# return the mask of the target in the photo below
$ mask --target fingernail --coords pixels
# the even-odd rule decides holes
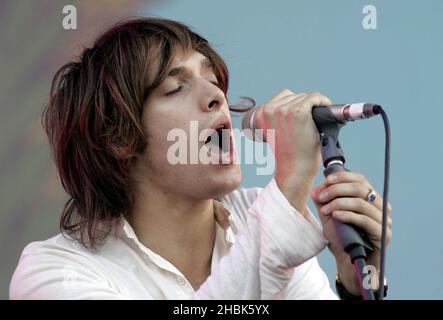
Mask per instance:
[[[319,198],[320,201],[325,201],[327,197],[327,195],[328,195],[326,191],[324,191],[320,193]]]
[[[335,175],[332,175],[328,176],[329,183],[330,182],[335,182],[337,180],[337,176]]]
[[[323,214],[327,215],[330,214],[330,205],[326,205],[322,207],[321,210],[323,213]]]

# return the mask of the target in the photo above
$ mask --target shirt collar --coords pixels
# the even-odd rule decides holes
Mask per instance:
[[[232,206],[229,202],[222,198],[213,200],[214,206],[214,212],[216,223],[216,237],[213,250],[211,272],[223,256],[227,253],[230,247],[234,244],[238,229],[232,216],[232,215],[228,209]],[[142,244],[139,240],[132,227],[123,215],[118,226],[117,234],[124,240],[129,240],[133,245],[150,258],[150,260],[163,269],[176,273],[181,273],[171,263]]]

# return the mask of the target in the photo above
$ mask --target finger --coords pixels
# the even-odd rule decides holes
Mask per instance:
[[[333,184],[347,182],[360,182],[366,184],[369,188],[373,188],[372,187],[368,181],[362,174],[354,172],[344,171],[340,171],[329,175],[326,179],[327,184]]]
[[[339,171],[331,174],[326,177],[326,179],[322,185],[324,184],[329,185],[340,183],[345,183],[360,182],[366,184],[367,186],[372,188],[372,187],[365,177],[362,174],[354,172],[344,171]]]
[[[339,196],[338,194],[329,196],[327,200],[323,200],[319,197],[322,192],[329,187],[335,185],[330,183],[332,182],[328,179],[325,181],[315,189],[311,193],[312,200],[317,203],[321,204],[326,203]],[[382,210],[383,206],[383,196],[374,190],[369,186],[367,186],[366,194],[363,195],[364,188],[359,187],[359,192],[361,192],[357,196],[367,201],[367,196],[372,189],[376,194],[376,199],[372,203],[377,209]],[[332,183],[340,184],[344,181],[351,180],[341,175],[341,177],[333,181]],[[366,178],[358,173],[356,178],[355,176],[352,180],[362,181]],[[392,212],[392,206],[389,202],[387,205],[387,211],[389,217]],[[345,193],[343,196],[347,196]],[[351,193],[348,194],[351,195]]]
[[[280,110],[284,111],[283,110],[285,111],[284,114],[288,114],[288,111],[292,108],[293,108],[295,104],[297,104],[303,100],[305,95],[307,94],[303,94],[301,95],[297,95],[283,99],[278,102],[280,108],[283,108]]]
[[[332,104],[331,100],[327,97],[318,92],[314,92],[309,94],[305,96],[304,106],[307,108],[312,109],[313,106],[327,106]]]
[[[366,216],[357,214],[357,213],[349,211],[344,211],[338,210],[333,213],[333,218],[345,223],[347,223],[358,227],[364,230],[368,235],[375,246],[380,247],[381,241],[381,236],[382,226],[373,220]],[[388,227],[386,235],[386,243],[389,243],[392,237],[392,231],[391,227]]]
[[[320,212],[322,211],[318,211],[319,213],[319,217],[322,223],[324,229],[326,226],[326,224],[330,222],[331,219],[332,221],[332,215],[325,215]]]
[[[303,93],[299,94],[293,95],[291,102],[295,101],[299,101],[306,97],[307,94],[306,93]]]
[[[276,100],[272,100],[266,104],[270,106],[268,107],[275,108],[282,107],[286,105],[295,101],[301,100],[306,94],[304,93],[300,93],[302,94],[292,94],[279,98],[281,99]]]
[[[257,121],[260,121],[261,118],[271,118],[274,113],[276,109],[284,107],[288,104],[299,99],[300,99],[306,95],[305,93],[295,94],[291,93],[284,96],[285,95],[280,95],[280,97],[276,100],[275,101],[275,97],[264,105],[262,107],[264,108],[259,108],[257,113],[256,116]]]
[[[327,203],[336,198],[341,197],[357,197],[367,201],[368,194],[373,190],[369,188],[364,184],[358,182],[344,183],[346,182],[329,185],[323,189],[318,196],[318,200],[323,203]],[[377,194],[375,200],[369,203],[373,205],[378,209],[382,211],[382,200],[381,196]]]
[[[333,200],[327,204],[321,207],[320,211],[326,215],[330,214],[334,211],[351,211],[361,215],[364,215],[375,221],[380,224],[382,223],[382,215],[381,211],[376,208],[363,199],[353,197],[355,198],[337,198]]]
[[[293,94],[293,98],[295,98],[299,99],[305,97],[307,94],[303,92],[304,93],[301,93]]]
[[[322,191],[328,187],[328,185],[325,181],[317,187],[311,191],[311,196],[313,200],[313,201],[321,203],[319,200],[319,195]]]
[[[383,196],[375,190],[365,177],[365,176],[359,173],[355,172],[343,171],[339,171],[341,172],[336,172],[330,175],[326,179],[326,184],[330,185],[335,184],[346,182],[360,182],[364,184],[368,188],[366,194],[362,198],[366,200],[371,190],[375,192],[376,196],[374,202],[373,202],[376,207],[381,210],[383,209]],[[388,215],[390,215],[392,211],[392,206],[389,202],[387,208]]]
[[[330,201],[331,207],[324,208],[328,205],[322,206],[322,203],[313,199],[319,211],[320,215],[330,216],[331,212],[336,211],[344,210],[345,211],[352,211],[358,214],[362,214],[367,216],[372,219],[378,223],[382,224],[383,217],[381,209],[376,209],[365,201],[359,198],[338,198]],[[388,211],[387,224],[388,228],[392,228],[392,219],[390,215],[390,211]],[[359,199],[355,201],[351,199]],[[354,204],[351,202],[358,202]]]
[[[284,118],[287,118],[288,110],[289,110],[294,107],[294,104],[296,104],[301,101],[306,94],[302,92],[302,94],[293,95],[289,95],[280,99],[280,100],[275,101],[271,101],[266,104],[266,110],[264,109],[262,110],[265,116],[267,117],[268,121],[272,119],[276,112],[279,112],[284,115]],[[257,120],[259,124],[261,120]],[[275,134],[279,134],[278,130]]]
[[[388,217],[391,216],[392,211],[392,207],[390,203],[388,202],[386,210],[387,214],[388,212]],[[380,198],[381,205],[381,209],[379,209],[383,211],[383,196],[378,194],[377,192],[377,198]]]
[[[366,188],[363,189],[361,184],[357,183],[338,183],[340,184],[327,185],[327,183],[318,195],[318,200],[323,203],[327,203],[338,197],[355,197],[364,198],[366,195]]]
[[[360,228],[366,232],[374,244],[379,248],[381,237],[381,224],[380,224],[368,217],[351,211],[343,210],[338,210],[333,212],[333,218],[338,220],[342,222],[350,224]]]

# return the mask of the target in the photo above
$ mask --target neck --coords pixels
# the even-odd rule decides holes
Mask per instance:
[[[215,239],[215,219],[212,199],[202,200],[187,199],[160,191],[152,185],[143,185],[136,194],[133,211],[128,219],[141,243],[172,263],[191,283],[195,288],[205,281],[210,271],[212,253]]]

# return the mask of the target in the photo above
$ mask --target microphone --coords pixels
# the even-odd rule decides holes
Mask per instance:
[[[316,123],[321,122],[326,117],[332,114],[336,122],[341,124],[345,124],[350,121],[365,119],[372,117],[380,113],[381,108],[378,104],[362,102],[364,103],[338,104],[327,106],[314,106],[312,110],[313,119]],[[255,115],[257,111],[264,107],[258,107],[246,112],[243,117],[242,124],[242,129],[247,137],[253,140],[266,142],[266,140],[263,136],[263,130],[256,124]],[[327,110],[327,115],[323,112]]]
[[[314,106],[312,109],[312,117],[320,135],[320,144],[323,161],[324,169],[323,173],[325,177],[335,172],[344,171],[348,171],[344,166],[345,158],[338,139],[339,131],[347,122],[356,120],[367,119],[376,115],[381,114],[385,123],[388,141],[389,131],[386,115],[381,106],[371,103],[355,103],[351,104],[342,104],[327,106]],[[339,221],[333,218],[332,221],[334,228],[342,247],[349,256],[351,261],[355,268],[361,283],[360,288],[364,299],[374,300],[374,295],[371,289],[363,286],[363,276],[365,272],[366,260],[369,254],[374,250],[374,246],[365,232],[356,226]],[[266,142],[266,138],[263,134],[263,128],[258,127],[255,117],[256,112],[263,107],[259,107],[246,112],[242,120],[242,128],[245,135],[252,140]],[[383,203],[383,219],[382,238],[385,239],[386,221],[386,207],[384,198]],[[382,261],[384,261],[385,241],[382,240]],[[389,151],[387,151],[387,163],[389,168]],[[386,170],[385,173],[385,190],[387,190],[386,185]],[[389,150],[389,142],[387,143],[387,150]],[[381,270],[384,265],[381,261]],[[383,285],[380,280],[380,289]]]

